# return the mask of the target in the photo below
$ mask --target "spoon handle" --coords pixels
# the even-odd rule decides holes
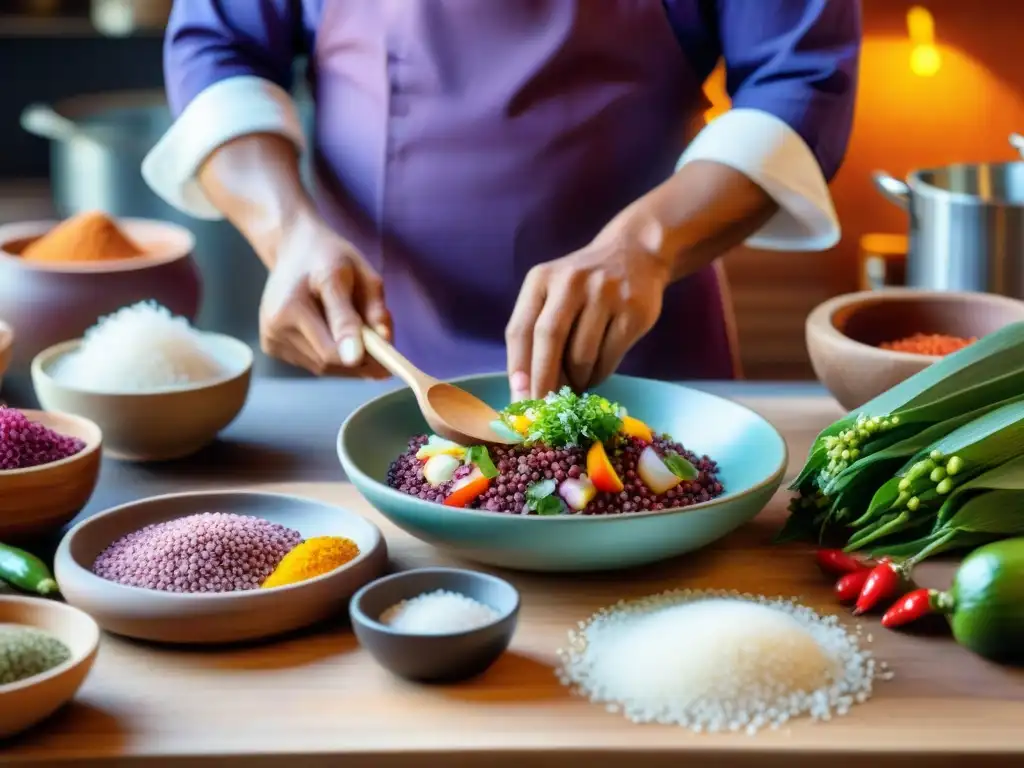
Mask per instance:
[[[423,392],[438,381],[434,378],[421,371],[407,359],[391,344],[371,329],[365,326],[362,329],[362,339],[367,352],[392,374],[400,378],[415,391]]]

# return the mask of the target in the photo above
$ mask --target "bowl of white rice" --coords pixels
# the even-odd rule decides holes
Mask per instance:
[[[44,410],[70,413],[88,418],[100,426],[104,435],[104,451],[113,457],[131,461],[163,461],[186,457],[208,445],[238,416],[248,396],[253,358],[252,348],[241,341],[225,335],[198,331],[189,321],[152,302],[140,302],[103,317],[79,339],[55,345],[38,354],[32,362],[31,373],[36,396]]]

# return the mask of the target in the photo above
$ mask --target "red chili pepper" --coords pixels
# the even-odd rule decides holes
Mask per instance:
[[[935,611],[934,593],[928,589],[917,589],[906,594],[901,599],[891,606],[881,619],[882,626],[889,628],[897,627],[916,620]]]
[[[838,576],[863,570],[870,570],[871,566],[839,549],[819,549],[816,554],[818,565],[826,574]]]
[[[881,602],[893,597],[899,588],[902,580],[902,575],[897,566],[888,561],[880,563],[871,570],[857,599],[854,614],[859,615],[874,608]]]
[[[835,593],[839,601],[844,603],[853,601],[858,597],[871,571],[868,567],[855,572],[845,574],[836,582],[835,589]]]

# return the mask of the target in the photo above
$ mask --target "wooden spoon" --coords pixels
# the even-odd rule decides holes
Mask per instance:
[[[451,384],[440,381],[419,370],[389,343],[371,329],[363,327],[362,336],[366,351],[390,372],[404,381],[413,391],[424,419],[435,434],[462,445],[485,443],[510,445],[516,443],[492,429],[491,423],[500,418],[499,413],[477,397]]]

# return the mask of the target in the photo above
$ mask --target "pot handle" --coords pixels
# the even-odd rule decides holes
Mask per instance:
[[[906,210],[909,208],[910,189],[906,183],[897,179],[884,171],[876,171],[872,173],[872,180],[877,190],[889,201]]]
[[[1020,153],[1024,158],[1024,135],[1014,133],[1010,135],[1009,140],[1010,145]]]
[[[61,115],[49,106],[42,104],[31,104],[22,111],[20,118],[20,124],[26,131],[40,137],[61,141],[68,141],[74,139],[84,139],[98,145],[97,140],[71,120]]]

